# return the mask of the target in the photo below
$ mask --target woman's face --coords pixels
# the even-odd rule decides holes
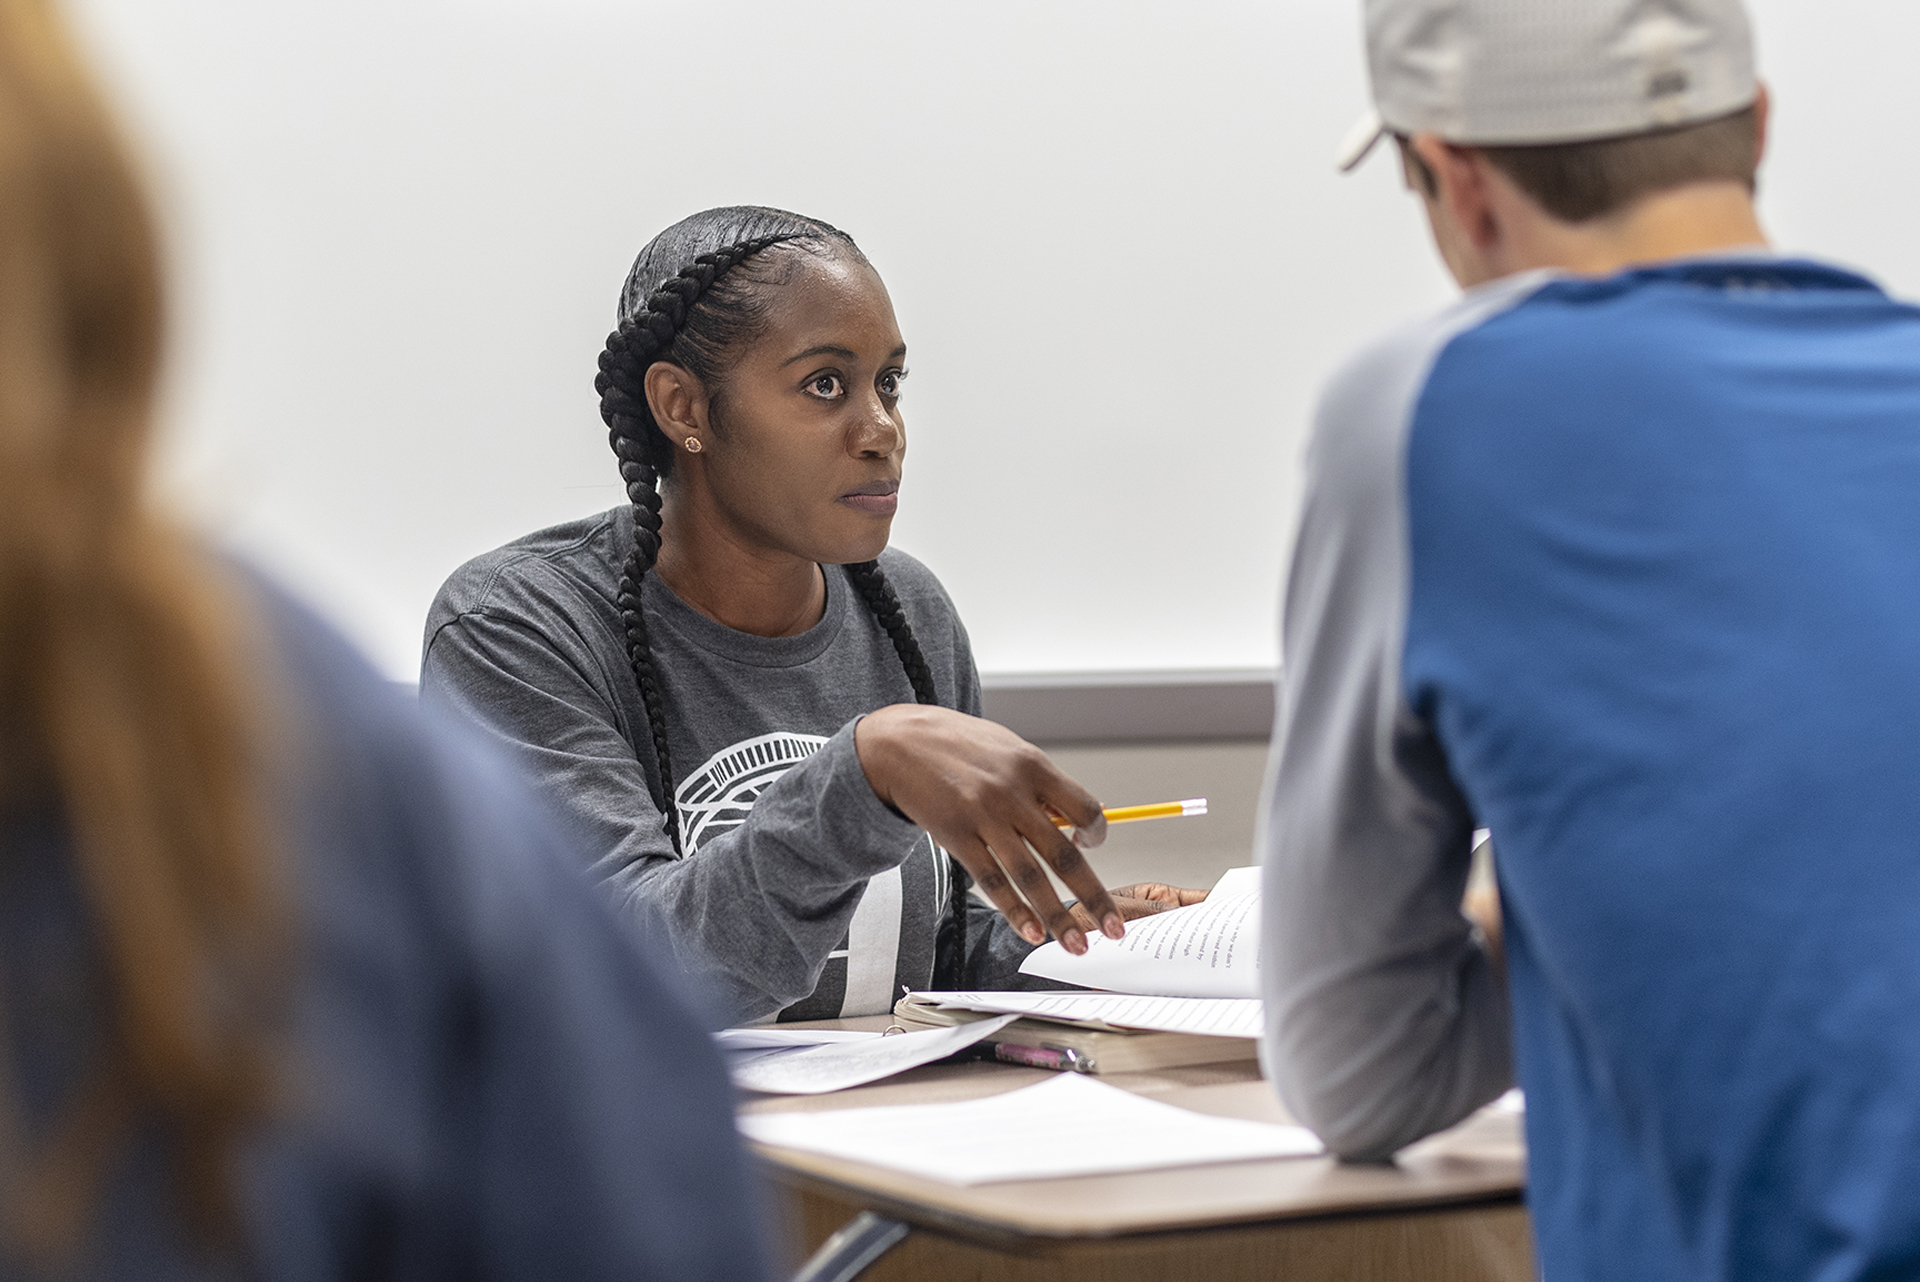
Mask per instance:
[[[719,523],[728,536],[758,551],[790,554],[816,563],[839,564],[875,559],[888,542],[905,452],[905,434],[899,403],[906,351],[887,292],[874,269],[855,259],[799,254],[800,271],[769,298],[768,323],[761,336],[736,357],[717,396],[709,404],[701,453],[689,456],[677,440],[686,496],[711,508],[700,517]]]

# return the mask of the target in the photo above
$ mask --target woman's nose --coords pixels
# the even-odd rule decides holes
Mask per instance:
[[[904,439],[904,430],[886,406],[876,397],[865,406],[850,441],[854,453],[864,457],[888,457],[900,449]]]

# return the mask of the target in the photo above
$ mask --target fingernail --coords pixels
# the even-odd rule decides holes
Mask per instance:
[[[1083,954],[1087,951],[1087,942],[1083,933],[1077,929],[1069,929],[1062,938],[1063,945],[1070,953]]]
[[[1038,945],[1044,941],[1044,931],[1036,924],[1030,922],[1020,927],[1020,934],[1027,942]]]
[[[1116,913],[1110,913],[1104,918],[1103,925],[1104,932],[1109,938],[1117,940],[1123,938],[1125,930],[1123,919]]]

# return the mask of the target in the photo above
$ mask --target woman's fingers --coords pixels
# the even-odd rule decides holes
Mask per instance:
[[[1072,826],[1072,844],[1090,849],[1101,844],[1106,834],[1106,818],[1100,802],[1075,781],[1061,772],[1048,760],[1043,759],[1042,799],[1045,808]]]
[[[1045,922],[1050,933],[1071,953],[1084,953],[1086,946],[1084,934],[1056,892],[1044,868],[1031,850],[1024,835],[1012,827],[1004,827],[995,831],[988,839],[994,853],[1024,899]],[[1049,823],[1048,828],[1058,835]]]
[[[1124,922],[1109,893],[1075,842],[1069,839],[1041,811],[1026,819],[1020,834],[1049,864],[1107,936],[1116,940],[1124,935]],[[1058,902],[1049,883],[1044,893]],[[1045,883],[1045,874],[1036,866],[1035,871]]]
[[[1063,903],[1024,834],[1010,827],[1001,827],[985,836],[948,846],[973,877],[983,893],[1029,943],[1041,943],[1049,933],[1073,954],[1086,952],[1086,928],[1076,914]],[[1125,932],[1121,913],[1095,877],[1092,895],[1079,885],[1074,888],[1081,898],[1078,908],[1094,926],[1115,939]],[[1055,827],[1043,821],[1055,844],[1048,861],[1070,862],[1077,882],[1080,869],[1093,876],[1079,852]]]
[[[1027,942],[1037,944],[1044,942],[1046,933],[1042,922],[1026,904],[984,840],[977,837],[945,840],[941,843],[962,865],[973,879],[977,888]]]
[[[1047,875],[1048,865],[1084,903],[1102,931],[1117,939],[1125,932],[1121,916],[1079,850],[1105,839],[1105,817],[1096,798],[1056,768],[1044,753],[1002,726],[943,708],[896,704],[869,714],[855,728],[855,747],[862,767],[878,798],[921,825],[962,862],[989,898],[1023,936],[1038,943],[1044,925],[1075,953],[1085,950],[1085,934],[1062,904]],[[1076,826],[1071,839],[1054,823],[1055,814]]]
[[[1057,896],[1043,869],[1016,833],[1009,829],[990,840],[972,838],[945,845],[974,879],[976,886],[1024,939],[1033,944],[1043,943],[1050,932],[1073,954],[1086,952],[1085,930]],[[1000,851],[1017,852],[1001,856]]]

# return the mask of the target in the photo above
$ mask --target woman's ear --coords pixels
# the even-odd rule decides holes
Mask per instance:
[[[696,453],[708,444],[709,426],[709,397],[700,379],[688,370],[666,361],[656,361],[647,370],[644,381],[646,397],[655,422],[677,452],[689,449]],[[689,446],[690,441],[700,442],[697,446]]]

